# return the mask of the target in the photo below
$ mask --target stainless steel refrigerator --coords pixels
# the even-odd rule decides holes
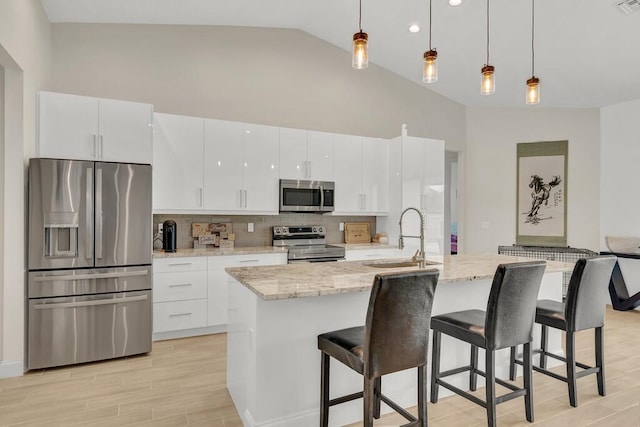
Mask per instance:
[[[87,362],[149,352],[151,348],[152,326],[152,237],[151,165],[35,158],[29,161],[28,275],[27,298],[28,307],[27,368],[33,369]]]

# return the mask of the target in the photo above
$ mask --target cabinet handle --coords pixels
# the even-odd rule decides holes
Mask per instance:
[[[248,200],[247,194],[247,190],[243,190],[244,192],[244,203],[243,207],[247,208],[247,198]]]
[[[308,177],[311,178],[312,172],[312,166],[311,161],[308,161]]]
[[[251,259],[249,260],[241,260],[238,262],[242,263],[257,262],[260,260],[256,259]]]
[[[243,190],[238,190],[239,198],[239,202],[238,207],[242,208],[243,206]]]
[[[100,134],[99,137],[99,158],[102,159],[103,159],[103,151],[104,139],[102,134]]]
[[[203,207],[203,189],[201,186],[198,190],[198,203],[199,207]]]
[[[167,265],[172,266],[176,266],[187,265],[191,265],[194,263],[190,262],[183,262],[181,263],[170,263]]]
[[[190,283],[186,283],[184,284],[175,284],[169,285],[169,288],[184,287],[188,287],[193,285]]]
[[[183,313],[169,314],[169,317],[176,317],[191,316],[192,314],[192,312],[186,312],[188,313]]]
[[[98,158],[98,153],[97,140],[97,136],[96,134],[92,134],[93,146],[93,156],[94,158]]]

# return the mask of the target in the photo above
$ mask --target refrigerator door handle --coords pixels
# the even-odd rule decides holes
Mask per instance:
[[[116,278],[127,277],[144,276],[149,274],[148,269],[124,272],[96,273],[92,274],[90,273],[86,274],[68,275],[59,275],[57,276],[53,275],[36,277],[32,279],[35,282],[60,281],[68,281],[94,279]]]
[[[104,305],[111,305],[127,303],[137,301],[143,301],[148,299],[148,295],[139,295],[141,296],[119,298],[115,299],[113,298],[90,301],[83,301],[63,303],[41,304],[34,304],[33,308],[37,310],[49,309],[70,308],[93,306]]]
[[[102,259],[103,241],[103,219],[102,198],[103,194],[102,189],[102,170],[100,167],[96,167],[95,211],[95,250],[97,259]]]
[[[90,259],[94,257],[93,256],[92,227],[93,217],[92,219],[93,195],[93,168],[87,168],[86,173],[86,194],[85,201],[86,199],[85,218],[85,257]]]

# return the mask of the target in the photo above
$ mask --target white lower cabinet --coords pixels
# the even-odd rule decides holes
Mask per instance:
[[[183,258],[164,258],[154,260],[153,313],[153,330],[154,334],[204,327],[207,326],[207,266],[206,259],[202,257],[185,257]]]
[[[228,276],[224,268],[233,267],[286,264],[287,260],[286,252],[271,254],[235,255],[159,258],[154,260],[153,315],[153,326],[154,340],[167,339],[222,332],[226,331],[227,317],[227,296]]]

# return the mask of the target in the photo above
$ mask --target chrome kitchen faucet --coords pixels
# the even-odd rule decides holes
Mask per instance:
[[[425,268],[424,236],[425,220],[423,213],[419,209],[412,207],[407,207],[401,214],[399,222],[400,232],[398,248],[403,250],[404,246],[404,238],[420,238],[420,248],[412,258],[413,261],[419,262],[419,268]],[[410,210],[413,210],[417,212],[420,218],[420,235],[416,236],[402,235],[402,220],[405,213]]]

